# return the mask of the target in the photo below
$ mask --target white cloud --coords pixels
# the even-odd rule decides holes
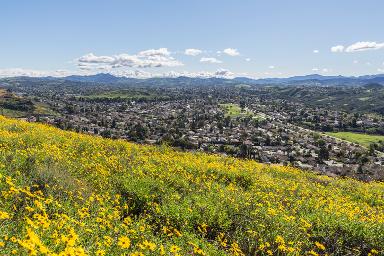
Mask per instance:
[[[252,60],[250,58],[246,58],[245,61],[250,62]]]
[[[141,58],[137,55],[121,54],[114,56],[114,60],[112,63],[112,67],[115,68],[126,66],[127,67],[143,67],[145,66],[144,63],[146,59],[147,58]]]
[[[234,73],[230,72],[229,70],[223,69],[218,69],[214,74],[214,76],[219,77],[229,78],[233,78],[234,77]]]
[[[131,67],[137,68],[160,67],[174,67],[183,65],[184,64],[169,55],[171,54],[167,48],[161,48],[157,49],[151,49],[143,51],[133,55],[125,54],[126,53],[110,56],[97,56],[92,53],[83,56],[77,59],[77,63],[79,68],[83,70],[90,70],[94,68],[96,69],[100,68],[100,64],[103,64],[103,67],[110,66],[110,68]]]
[[[92,75],[96,74],[100,72],[107,73],[120,77],[127,77],[145,79],[145,78],[162,77],[176,77],[183,76],[197,78],[209,78],[213,77],[230,79],[241,74],[235,74],[228,70],[224,69],[218,69],[215,71],[210,72],[210,71],[191,72],[187,71],[171,71],[158,73],[154,72],[147,72],[142,70],[134,69],[136,70],[124,69],[111,69],[110,66],[98,66],[97,68],[89,70],[81,70],[73,71],[63,70],[49,71],[26,69],[18,68],[4,69],[0,69],[0,77],[14,77],[18,76],[41,77],[51,76],[56,77],[63,77],[71,75]],[[107,70],[103,70],[104,67]]]
[[[111,67],[106,65],[102,66],[98,66],[97,69],[104,72],[107,71],[111,70]]]
[[[358,60],[354,60],[353,63],[354,64],[358,64],[359,63]]]
[[[274,67],[276,66],[271,65],[267,68],[272,69],[276,68]]]
[[[345,49],[345,52],[353,52],[371,50],[375,50],[379,49],[384,48],[384,43],[380,43],[364,41],[360,41],[362,42],[357,42],[349,46]]]
[[[194,56],[196,56],[202,53],[202,50],[190,48],[189,49],[185,49],[185,55]]]
[[[97,68],[97,66],[89,65],[78,65],[78,68],[81,70],[85,71],[89,71]]]
[[[327,68],[323,68],[322,71],[322,72],[327,73],[329,70]]]
[[[152,73],[139,70],[127,70],[115,69],[109,72],[109,73],[116,76],[121,77],[125,77],[140,78],[144,79],[146,78],[150,78],[152,77]]]
[[[331,47],[331,52],[337,53],[338,52],[343,52],[344,50],[344,46],[342,45],[339,45]]]
[[[317,54],[318,52],[319,54],[319,50],[315,49],[314,51],[313,49],[313,53]]]
[[[172,71],[160,73],[153,73],[145,72],[137,70],[133,71],[127,70],[129,71],[120,71],[114,70],[110,73],[114,75],[119,76],[138,78],[142,78],[165,77],[178,77],[182,76],[194,78],[212,78],[210,77],[226,78],[230,79],[235,77],[235,74],[228,70],[224,69],[218,69],[217,71],[211,72],[206,71],[194,72],[182,71],[180,72]]]
[[[319,71],[319,69],[317,68],[312,68],[312,71]]]
[[[14,77],[19,76],[40,77],[50,76],[57,77],[62,77],[74,74],[76,73],[66,70],[45,71],[40,70],[36,70],[19,68],[10,68],[8,69],[0,69],[0,77]]]
[[[140,56],[169,56],[170,54],[170,53],[167,48],[160,48],[158,49],[151,49],[139,52],[137,55]]]
[[[384,69],[378,68],[377,71],[383,73],[384,73]]]
[[[365,41],[360,41],[346,47],[342,46],[344,45],[339,45],[331,47],[331,51],[334,52],[346,52],[350,53],[362,51],[373,50],[377,50],[383,48],[384,48],[384,42],[382,43],[373,42]]]
[[[240,54],[237,49],[231,48],[227,48],[223,50],[224,53],[230,56],[236,56],[240,55]]]
[[[202,57],[200,60],[200,62],[213,63],[221,63],[223,62],[215,58],[211,57]]]
[[[82,63],[110,63],[114,61],[114,58],[109,56],[97,56],[92,53],[89,53],[79,58],[78,61]]]

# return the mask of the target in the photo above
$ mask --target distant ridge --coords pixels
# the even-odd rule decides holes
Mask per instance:
[[[247,77],[237,77],[233,78],[219,77],[191,77],[185,76],[141,78],[117,76],[107,73],[99,73],[94,75],[73,75],[59,78],[55,77],[29,77],[23,76],[11,78],[4,78],[0,80],[15,79],[58,80],[76,82],[101,83],[117,84],[122,83],[138,84],[142,85],[175,86],[187,85],[190,86],[200,86],[229,85],[242,83],[252,85],[271,85],[302,86],[363,86],[369,84],[373,84],[384,85],[384,74],[357,76],[359,77],[335,76],[325,76],[317,74],[313,74],[300,76],[296,76],[285,78],[271,78],[255,79]]]
[[[236,80],[253,84],[270,84],[301,85],[330,85],[328,86],[335,85],[353,85],[357,86],[372,83],[377,83],[384,84],[384,74],[373,75],[369,75],[354,77],[349,77],[338,75],[340,76],[324,76],[317,74],[312,74],[308,75],[300,76],[296,76],[285,78],[275,78],[255,79],[243,78],[245,77],[233,78]]]
[[[98,82],[109,83],[113,83],[117,82],[121,80],[121,78],[108,73],[98,73],[100,74],[91,75],[87,76],[75,75],[64,77],[65,80],[75,81],[82,82]]]
[[[356,86],[374,83],[384,84],[384,74],[359,76],[360,77],[332,76],[325,76],[317,74],[313,74],[301,76],[296,76],[285,78],[272,78],[254,79],[246,77],[236,77],[232,79],[227,78],[213,77],[206,78],[182,76],[176,77],[158,77],[142,79],[116,76],[106,73],[98,73],[100,74],[85,76],[69,76],[62,78],[69,81],[88,82],[109,83],[132,82],[139,80],[156,81],[160,83],[164,82],[183,83],[191,84],[198,82],[205,84],[210,84],[210,82],[225,82],[230,83],[234,81],[248,84],[259,85],[265,84],[286,85],[352,85]]]

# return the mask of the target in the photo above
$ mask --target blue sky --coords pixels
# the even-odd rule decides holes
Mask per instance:
[[[203,0],[141,0],[134,1],[124,0],[85,0],[47,1],[37,0],[31,1],[5,0],[0,2],[0,76],[23,73],[35,75],[108,72],[118,74],[145,76],[164,74],[219,75],[241,75],[255,77],[282,77],[315,73],[327,75],[358,75],[384,73],[384,21],[383,17],[384,1],[380,0],[351,1],[271,0],[267,1]]]

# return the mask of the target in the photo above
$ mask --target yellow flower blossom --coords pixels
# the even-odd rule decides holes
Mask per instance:
[[[50,255],[55,256],[84,255],[226,255],[274,255],[325,255],[327,248],[319,241],[325,241],[330,234],[339,228],[345,231],[339,243],[334,244],[340,255],[352,252],[373,256],[382,254],[382,242],[379,235],[365,230],[379,230],[384,223],[384,214],[381,197],[384,186],[381,182],[362,182],[352,179],[338,179],[302,171],[293,167],[259,164],[254,161],[203,153],[180,152],[165,146],[153,146],[139,145],[120,140],[111,140],[59,130],[47,125],[29,123],[0,117],[0,228],[0,255]],[[369,248],[377,248],[367,252],[356,246],[350,246],[362,231],[366,236],[365,245]],[[354,226],[353,231],[345,227]]]
[[[308,252],[308,254],[314,256],[318,256],[319,254],[312,250]]]
[[[176,246],[177,245],[172,245],[169,250],[171,253],[176,253],[181,250],[180,247]]]
[[[130,247],[131,241],[128,237],[124,236],[120,236],[122,237],[119,237],[118,242],[118,247],[119,245],[122,249],[126,249]]]
[[[0,220],[9,219],[10,217],[10,216],[7,212],[1,211],[0,212]]]
[[[96,251],[96,255],[99,256],[105,256],[106,254],[105,250],[101,249],[99,249]]]
[[[321,250],[325,250],[325,246],[322,244],[318,242],[315,242],[316,247]]]

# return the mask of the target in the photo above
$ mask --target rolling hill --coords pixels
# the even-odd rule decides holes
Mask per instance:
[[[34,124],[0,117],[0,255],[247,255],[374,255],[384,253],[384,184],[379,182],[365,183],[350,179],[332,178],[288,167],[260,164],[253,161],[208,154],[179,152],[164,146],[159,147],[138,145],[120,140],[112,140],[64,131],[42,124]]]
[[[257,86],[273,85],[290,86],[363,86],[369,84],[375,84],[384,85],[384,74],[359,76],[355,77],[341,76],[324,76],[316,74],[283,78],[269,78],[255,79],[247,77],[238,77],[232,78],[216,76],[208,77],[167,76],[161,77],[144,78],[117,76],[107,73],[100,73],[92,75],[75,75],[63,77],[31,77],[23,76],[7,78],[1,78],[0,82],[6,83],[10,82],[17,83],[25,81],[35,83],[53,83],[58,84],[66,82],[79,83],[91,83],[115,85],[119,85],[123,84],[127,85],[146,86],[166,86],[170,87],[183,86],[224,86],[222,85],[235,86],[241,84]]]
[[[148,78],[144,79],[140,79],[129,77],[120,77],[105,73],[100,73],[95,75],[83,76],[69,76],[61,78],[68,81],[83,82],[110,83],[124,83],[147,84],[155,83],[162,85],[204,85],[227,84],[235,84],[239,82],[254,85],[263,85],[267,84],[272,85],[314,85],[333,86],[337,85],[354,86],[359,86],[371,83],[379,83],[384,84],[384,74],[359,76],[358,77],[338,76],[325,76],[317,74],[313,74],[301,76],[296,76],[284,78],[268,78],[256,79],[245,77],[236,77],[232,79],[225,77],[188,77],[184,76]]]

